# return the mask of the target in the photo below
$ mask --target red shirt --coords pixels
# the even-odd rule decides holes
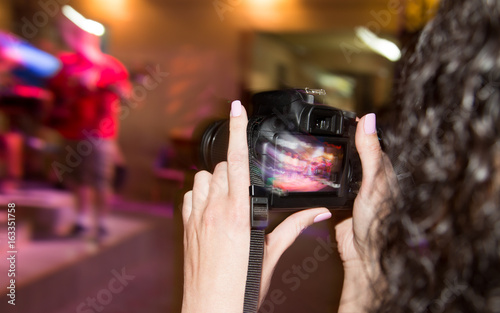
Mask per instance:
[[[59,131],[64,138],[74,140],[81,140],[86,138],[90,135],[94,137],[105,138],[115,138],[118,131],[119,95],[120,91],[128,87],[128,73],[124,66],[116,59],[108,55],[103,55],[103,62],[96,64],[76,53],[64,53],[59,56],[62,63],[62,69],[49,83],[51,89],[55,95],[55,107],[50,124]]]

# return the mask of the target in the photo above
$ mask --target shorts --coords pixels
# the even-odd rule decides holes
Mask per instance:
[[[67,140],[64,153],[65,157],[66,165],[70,165],[72,171],[68,171],[67,176],[71,182],[81,186],[89,186],[98,189],[110,188],[113,175],[115,148],[116,142],[112,139],[93,138],[92,141],[86,139],[80,140]]]

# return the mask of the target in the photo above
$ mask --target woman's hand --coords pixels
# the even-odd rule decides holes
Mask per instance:
[[[361,188],[355,200],[352,217],[336,225],[336,236],[339,252],[344,265],[344,284],[339,312],[363,312],[364,308],[370,302],[369,283],[378,276],[378,252],[371,247],[370,240],[375,237],[378,222],[388,211],[387,205],[396,199],[398,191],[396,177],[392,166],[388,158],[382,151],[377,135],[375,114],[368,114],[359,120],[356,133],[356,147],[361,160],[363,173]]]
[[[184,240],[184,289],[183,312],[242,312],[249,255],[250,232],[249,201],[249,171],[248,150],[246,137],[247,119],[246,112],[239,101],[233,101],[230,120],[230,133],[227,161],[217,165],[213,174],[203,171],[196,174],[192,192],[185,193],[183,206]],[[261,302],[269,288],[271,276],[280,257],[302,231],[307,226],[331,217],[331,213],[324,208],[307,210],[295,213],[282,222],[274,231],[266,236],[261,287]]]
[[[368,245],[371,236],[376,229],[376,225],[377,217],[381,217],[384,212],[383,205],[391,199],[391,193],[395,192],[396,180],[393,168],[389,161],[387,156],[382,152],[376,130],[376,119],[375,114],[368,114],[359,120],[355,138],[356,146],[358,152],[361,160],[363,173],[362,181],[360,190],[355,200],[353,210],[353,217],[344,221],[336,226],[336,232],[340,255],[344,263],[353,261],[368,261],[373,254],[369,250]]]

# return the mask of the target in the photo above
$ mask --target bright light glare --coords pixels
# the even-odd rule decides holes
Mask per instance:
[[[392,42],[388,40],[379,37],[371,31],[365,27],[357,27],[355,30],[357,36],[371,49],[377,53],[381,55],[394,62],[399,60],[401,57],[401,52],[398,46]]]
[[[334,89],[338,92],[345,97],[350,97],[353,93],[355,87],[355,83],[351,80],[347,79],[347,78],[332,74],[324,73],[319,73],[318,78],[319,85]]]
[[[70,20],[76,25],[83,30],[87,32],[95,35],[100,36],[104,35],[105,31],[105,27],[101,24],[95,21],[86,18],[78,12],[68,5],[64,5],[62,9],[62,13]]]

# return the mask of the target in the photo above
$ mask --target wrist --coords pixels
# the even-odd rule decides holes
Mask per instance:
[[[344,276],[344,283],[353,281],[359,284],[369,286],[370,282],[375,282],[379,278],[380,272],[380,267],[378,262],[372,261],[368,261],[357,259],[343,262]]]
[[[350,261],[348,262],[344,262],[343,267],[344,265],[344,287],[346,284],[353,285],[357,285],[360,287],[367,287],[370,280],[370,274],[368,268],[364,262],[360,261]]]
[[[371,302],[372,297],[370,285],[370,275],[366,263],[361,260],[357,259],[355,260],[350,260],[343,263],[344,269],[344,279],[342,293],[338,312],[366,312],[368,307]]]
[[[213,281],[211,285],[203,284],[204,283],[189,284],[185,285],[184,288],[182,306],[182,313],[225,313],[242,312],[243,310],[244,294],[244,285],[242,291],[240,287],[233,286],[228,288],[224,288],[217,286],[217,282]]]
[[[365,263],[363,260],[359,259],[349,259],[351,260],[344,261],[342,262],[344,270],[345,271],[352,270],[352,271],[363,268],[365,267]]]

